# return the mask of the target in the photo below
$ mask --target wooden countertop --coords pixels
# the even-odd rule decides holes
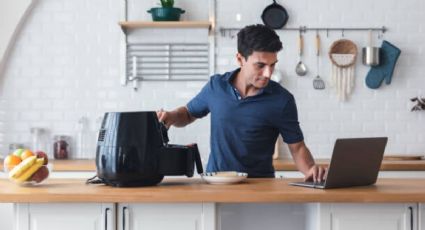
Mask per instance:
[[[84,159],[71,159],[69,160],[51,160],[53,167],[53,171],[62,171],[66,172],[79,171],[96,171],[96,168],[94,160]],[[408,160],[388,161],[384,160],[382,163],[381,168],[382,171],[425,171],[425,160]],[[297,171],[292,159],[279,159],[273,161],[274,166],[276,171]],[[329,159],[317,159],[315,162],[326,167],[329,163]],[[3,170],[3,166],[4,165],[0,164],[0,170]]]
[[[376,185],[371,186],[335,189],[322,190],[291,186],[287,183],[296,179],[248,179],[244,183],[229,185],[216,185],[204,184],[201,179],[190,178],[192,179],[166,179],[157,186],[133,188],[119,188],[102,185],[86,185],[84,180],[78,179],[49,179],[43,184],[32,187],[22,187],[4,179],[0,179],[0,202],[31,202],[38,203],[61,202],[166,202],[174,203],[191,202],[246,203],[260,202],[264,203],[289,202],[295,203],[316,202],[386,203],[407,202],[425,202],[425,179],[379,179]]]

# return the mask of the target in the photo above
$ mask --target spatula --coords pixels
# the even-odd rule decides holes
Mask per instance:
[[[320,36],[317,31],[316,34],[316,53],[317,61],[316,59],[317,69],[317,74],[316,78],[313,81],[313,85],[314,89],[319,90],[325,89],[325,83],[321,78],[319,75],[319,67],[320,49]]]

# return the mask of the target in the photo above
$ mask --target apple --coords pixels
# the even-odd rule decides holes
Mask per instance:
[[[19,148],[21,149],[17,149],[13,152],[13,156],[14,155],[18,157],[21,157],[22,153],[26,150]]]
[[[49,173],[49,171],[46,166],[43,166],[40,168],[31,176],[30,181],[36,181],[34,182],[39,183],[48,177]]]
[[[37,158],[43,158],[44,160],[43,165],[47,165],[48,161],[48,157],[46,153],[42,151],[36,151],[35,153]]]

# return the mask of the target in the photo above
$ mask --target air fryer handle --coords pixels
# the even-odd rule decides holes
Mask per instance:
[[[163,146],[167,146],[169,141],[168,135],[168,131],[167,128],[163,122],[160,122],[159,125],[159,129],[162,137],[163,145]]]
[[[198,149],[197,144],[193,144],[193,152],[195,159],[196,168],[198,173],[199,174],[203,173],[203,168],[201,159],[200,154]]]

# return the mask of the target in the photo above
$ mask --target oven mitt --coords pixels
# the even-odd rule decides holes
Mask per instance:
[[[401,50],[389,42],[384,40],[381,46],[380,51],[380,64],[377,66],[371,67],[366,77],[366,84],[369,88],[374,89],[379,88],[385,78],[386,85],[390,84],[394,69],[398,58],[401,52]]]

